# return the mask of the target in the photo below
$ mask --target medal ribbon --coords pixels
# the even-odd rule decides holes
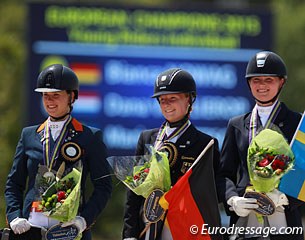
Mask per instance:
[[[249,140],[249,144],[251,143],[252,139],[256,136],[257,132],[258,122],[259,117],[258,116],[257,106],[256,104],[254,108],[253,108],[250,120]],[[280,103],[281,102],[277,101],[272,110],[264,127],[264,129],[270,128],[273,124],[280,110]]]
[[[158,133],[154,148],[157,150],[163,145],[163,142],[168,141],[179,135],[180,135],[187,129],[190,124],[190,122],[188,119],[181,127],[177,128],[168,136],[166,136],[166,123],[168,122],[164,122],[161,126]]]
[[[44,162],[45,164],[48,168],[50,172],[51,172],[55,159],[58,154],[59,150],[59,146],[61,145],[65,135],[66,135],[66,133],[67,125],[71,122],[72,118],[70,115],[69,117],[63,126],[59,136],[58,137],[55,142],[52,151],[51,150],[50,138],[51,136],[51,130],[50,130],[48,121],[46,122],[45,131],[45,139],[46,139],[44,143]]]

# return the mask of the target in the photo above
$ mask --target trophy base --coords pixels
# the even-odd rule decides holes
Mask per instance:
[[[46,232],[45,239],[48,240],[73,240],[78,236],[79,232],[78,228],[77,227],[73,225],[65,227],[62,227],[61,224],[57,224],[52,227]]]
[[[260,206],[256,209],[252,209],[256,212],[262,215],[267,216],[272,215],[275,211],[275,205],[273,202],[266,194],[253,191],[248,191],[250,192],[246,192],[244,196],[246,198],[253,198],[257,199],[257,204]]]
[[[165,212],[165,210],[159,205],[159,201],[162,196],[165,193],[161,190],[159,189],[155,189],[157,190],[152,191],[146,199],[144,205],[144,215],[147,221],[153,223],[158,222],[163,216]]]

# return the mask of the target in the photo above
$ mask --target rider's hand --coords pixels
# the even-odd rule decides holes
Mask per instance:
[[[28,220],[24,218],[20,218],[18,217],[14,219],[10,224],[11,229],[12,229],[15,234],[21,234],[27,232],[31,227],[31,226]]]
[[[226,202],[233,208],[229,208],[233,210],[234,210],[237,215],[241,217],[243,217],[248,216],[251,211],[252,210],[258,208],[257,200],[253,198],[246,198],[237,196],[233,196]]]

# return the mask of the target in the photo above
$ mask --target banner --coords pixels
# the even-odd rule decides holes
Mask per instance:
[[[216,190],[213,171],[213,139],[203,151],[188,171],[161,199],[159,203],[163,208],[168,209],[166,220],[171,232],[173,239],[217,239],[207,233],[202,233],[201,228],[203,224],[207,224],[207,228],[218,227],[220,226],[220,219],[218,209]],[[192,233],[192,227],[196,226],[200,229],[196,234]]]

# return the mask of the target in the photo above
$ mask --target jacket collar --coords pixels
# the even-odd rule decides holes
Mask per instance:
[[[282,102],[280,104],[280,108],[281,108],[275,120],[274,124],[281,128],[286,124],[285,122],[285,118],[287,114],[288,109],[286,105]],[[246,129],[249,129],[250,125],[251,112],[245,115],[245,119]]]
[[[83,126],[79,121],[74,118],[72,118],[71,124],[68,125],[71,125],[72,123],[72,127],[73,127],[75,131],[80,132],[84,131],[83,130]],[[36,132],[39,133],[45,129],[45,126],[47,122],[47,120],[38,127]]]

